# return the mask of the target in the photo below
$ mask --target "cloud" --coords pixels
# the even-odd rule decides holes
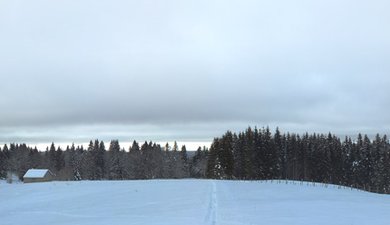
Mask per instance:
[[[1,77],[0,100],[0,139],[9,141],[19,139],[47,140],[56,139],[62,140],[88,136],[121,137],[134,135],[154,139],[210,139],[226,129],[242,129],[249,125],[267,125],[284,127],[292,131],[333,131],[342,134],[361,132],[387,132],[390,124],[389,109],[390,64],[388,65],[390,32],[387,28],[390,17],[386,10],[390,6],[387,1],[352,1],[300,2],[279,1],[275,2],[249,1],[242,2],[226,1],[207,1],[185,2],[174,0],[161,2],[137,1],[19,1],[1,1],[0,14],[0,71]],[[141,126],[144,133],[136,135]]]

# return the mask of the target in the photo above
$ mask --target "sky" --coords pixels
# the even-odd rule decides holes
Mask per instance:
[[[191,148],[211,142],[213,138],[221,135],[227,130],[240,131],[249,126],[279,128],[286,132],[330,132],[340,135],[390,133],[390,12],[390,2],[385,0],[361,1],[357,0],[295,1],[200,0],[192,1],[168,0],[164,1],[86,0],[0,0],[0,143],[21,142],[40,144],[53,142],[72,143],[85,143],[91,139],[128,141],[137,140],[151,140],[161,142],[177,140],[181,143],[191,143]]]

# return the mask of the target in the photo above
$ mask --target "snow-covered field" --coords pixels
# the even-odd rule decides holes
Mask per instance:
[[[106,225],[110,224],[115,225],[126,224],[163,225],[232,225],[257,224],[276,225],[281,224],[296,225],[364,225],[390,225],[390,196],[374,194],[350,189],[340,189],[334,186],[328,187],[285,183],[199,180],[154,180],[150,181],[107,181],[59,182],[24,184],[12,184],[0,183],[0,225],[27,225],[31,224],[48,225]]]

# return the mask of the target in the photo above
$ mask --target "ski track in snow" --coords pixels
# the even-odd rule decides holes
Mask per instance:
[[[207,209],[207,213],[205,219],[205,223],[211,225],[217,225],[217,210],[218,206],[217,197],[217,185],[215,181],[211,181],[211,189],[208,206]]]
[[[212,217],[211,224],[213,225],[217,225],[217,212],[218,208],[217,195],[217,185],[215,181],[212,182],[212,188],[211,203],[212,207],[211,210]]]

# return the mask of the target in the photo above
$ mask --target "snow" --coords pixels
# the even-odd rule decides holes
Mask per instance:
[[[24,178],[43,178],[48,171],[47,169],[29,169],[23,177]]]
[[[388,225],[390,220],[390,196],[376,194],[333,186],[314,185],[307,183],[266,182],[197,180],[151,180],[147,181],[95,181],[12,184],[0,183],[0,224],[5,225],[23,224],[28,225],[63,225],[67,224],[90,225],[122,224],[169,225],[231,225],[262,224],[277,225],[281,224],[296,225],[367,225]]]

